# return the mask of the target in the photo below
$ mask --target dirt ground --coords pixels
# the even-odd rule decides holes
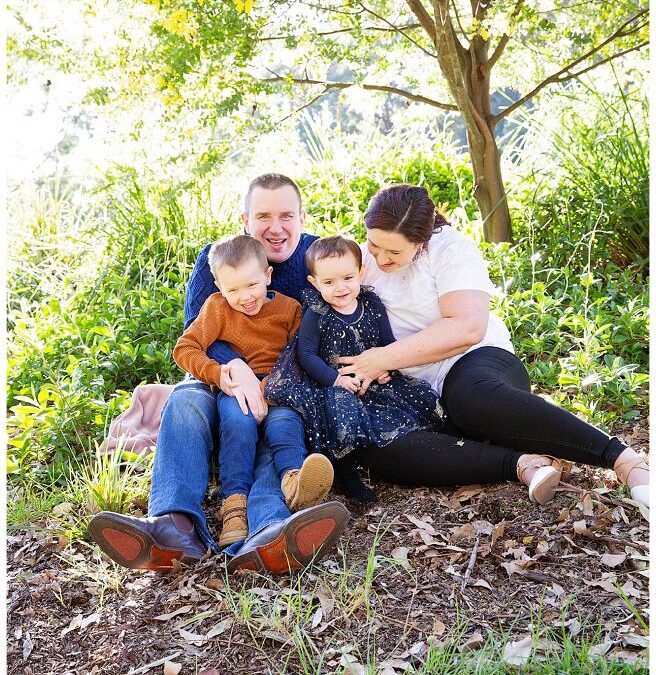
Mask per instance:
[[[442,490],[375,484],[379,502],[361,506],[336,495],[352,512],[352,521],[338,547],[308,571],[276,579],[250,573],[228,578],[222,557],[215,556],[169,575],[119,570],[88,543],[67,544],[43,523],[8,533],[8,672],[39,675],[149,673],[362,673],[361,664],[376,662],[377,672],[389,675],[420,666],[430,647],[448,644],[464,654],[483,646],[489,634],[506,636],[508,664],[521,663],[522,646],[533,633],[545,655],[560,651],[564,634],[591,644],[594,654],[633,663],[647,658],[649,526],[636,504],[615,492],[613,473],[577,466],[554,500],[543,507],[529,503],[526,488],[513,483]],[[625,438],[638,450],[647,451],[647,431],[637,426]]]

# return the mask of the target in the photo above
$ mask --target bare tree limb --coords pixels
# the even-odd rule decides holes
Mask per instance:
[[[362,28],[362,30],[369,31],[390,32],[394,31],[401,32],[401,30],[409,30],[418,28],[422,28],[419,23],[415,23],[398,27],[394,26],[390,27],[374,26],[366,26]],[[312,35],[327,36],[337,34],[354,32],[355,28],[345,28],[336,30],[314,33]],[[285,40],[289,36],[282,35],[277,36],[271,36],[259,37],[258,39],[262,41],[270,41]],[[434,57],[435,55],[429,52],[425,52],[429,55]]]
[[[294,110],[290,113],[286,115],[275,123],[275,126],[278,126],[288,119],[292,117],[300,112],[305,109],[309,107],[318,100],[328,93],[328,90],[324,90],[316,96],[306,103]]]
[[[489,73],[502,54],[510,39],[510,34],[504,34],[500,39],[493,53],[488,60],[482,67],[487,74]],[[511,27],[518,14],[525,0],[518,0],[511,14],[510,21]]]
[[[621,37],[625,37],[634,33],[641,28],[642,24],[633,28],[629,31],[625,31],[626,26],[645,15],[645,9],[626,22],[614,33],[601,43],[578,58],[557,72],[549,76],[524,96],[494,116],[492,121],[495,124],[532,98],[544,88],[550,84],[557,82],[565,82],[622,55],[641,48],[649,42],[644,42],[605,58],[575,73],[571,72],[574,67],[595,54],[608,44]]]
[[[391,86],[362,83],[348,82],[329,82],[307,78],[291,78],[292,83],[306,85],[321,85],[326,88],[322,95],[331,90],[339,89],[345,89],[355,86],[360,86],[365,90],[389,93],[401,96],[409,100],[445,110],[458,111],[458,107],[455,105],[441,102]],[[258,81],[268,83],[289,82],[290,78],[276,75],[276,77],[261,79]]]
[[[303,0],[299,0],[299,4],[303,4],[305,5],[324,12],[330,12],[343,14],[349,16],[357,16],[363,13],[361,11],[353,12],[347,11],[341,8],[351,6],[348,4],[340,5],[339,7],[329,6],[328,7],[319,5]]]
[[[360,6],[366,11],[381,21],[385,22],[390,27],[389,30],[393,30],[399,33],[427,55],[432,58],[436,58],[436,54],[427,50],[410,36],[401,29],[406,28],[397,26],[389,21],[385,18],[364,5],[360,0],[359,2]],[[418,23],[413,25],[418,26]]]

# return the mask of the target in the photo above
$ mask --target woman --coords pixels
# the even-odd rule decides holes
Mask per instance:
[[[387,346],[370,349],[355,357],[342,357],[340,374],[355,376],[362,392],[385,371],[398,370],[428,380],[441,397],[448,417],[455,430],[471,439],[484,440],[519,452],[467,453],[461,463],[453,452],[444,452],[443,438],[429,432],[414,432],[383,448],[371,448],[359,453],[360,461],[388,480],[417,484],[471,483],[472,473],[482,473],[488,477],[511,478],[515,472],[526,482],[522,467],[529,461],[521,453],[540,453],[615,470],[619,480],[629,486],[632,498],[648,506],[648,466],[635,451],[563,409],[532,394],[526,369],[514,354],[507,329],[499,318],[489,313],[489,301],[493,290],[484,261],[475,244],[451,228],[437,211],[425,188],[397,185],[382,190],[372,198],[364,217],[368,239],[363,251],[366,270],[363,282],[373,287],[385,305],[397,341]],[[555,461],[553,470],[560,470]]]

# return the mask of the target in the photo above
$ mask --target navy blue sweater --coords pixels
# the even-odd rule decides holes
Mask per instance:
[[[293,254],[286,260],[280,263],[271,263],[273,269],[270,287],[273,290],[293,298],[300,302],[302,290],[308,285],[307,277],[309,273],[305,264],[305,254],[309,246],[319,237],[302,232],[299,243]],[[199,254],[186,289],[184,309],[185,329],[189,326],[198,315],[202,306],[207,298],[217,291],[211,271],[208,264],[209,244]],[[241,358],[240,354],[234,351],[226,342],[216,341],[207,350],[208,356],[220,363],[224,364],[235,358]]]

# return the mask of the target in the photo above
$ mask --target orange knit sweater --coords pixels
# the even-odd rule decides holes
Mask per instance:
[[[268,375],[283,348],[299,326],[302,312],[300,304],[291,298],[276,292],[274,298],[265,303],[257,315],[248,316],[231,308],[223,296],[218,292],[211,295],[204,303],[197,317],[178,340],[173,351],[175,362],[184,370],[206,384],[219,385],[221,368],[220,364],[207,356],[206,349],[217,340],[223,340],[240,353],[256,375]]]

